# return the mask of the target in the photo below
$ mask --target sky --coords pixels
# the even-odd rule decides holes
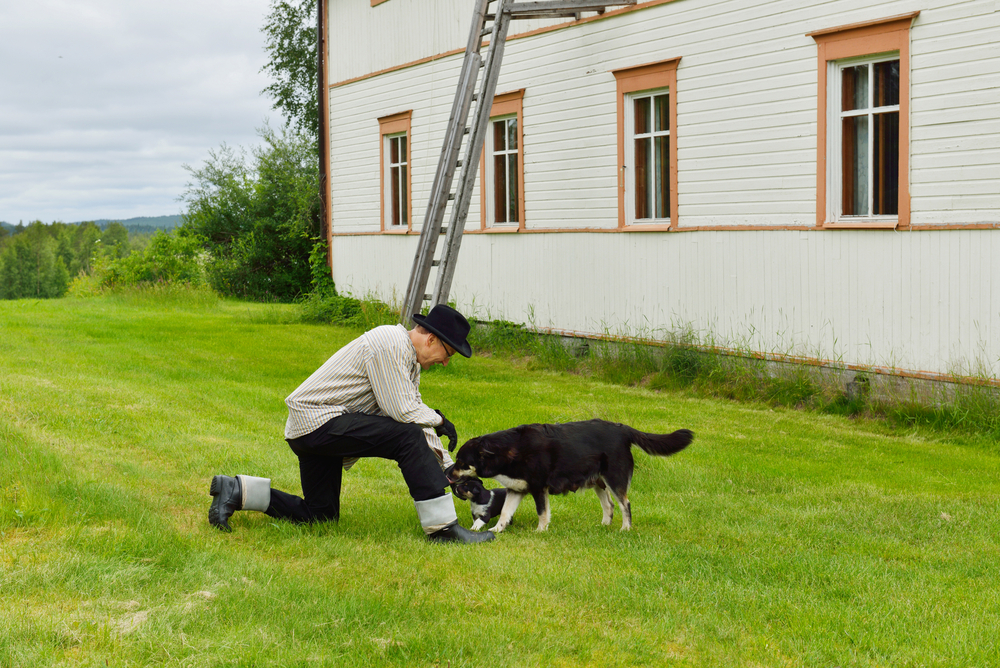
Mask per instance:
[[[248,148],[259,143],[256,130],[268,120],[277,129],[285,121],[260,91],[271,82],[260,71],[266,61],[262,28],[269,0],[0,0],[0,222],[69,222],[181,214],[181,197],[191,176],[182,166],[200,167],[210,151],[224,144]]]

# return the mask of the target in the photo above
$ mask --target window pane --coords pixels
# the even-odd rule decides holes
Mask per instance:
[[[876,107],[899,105],[899,60],[874,64],[874,94]]]
[[[868,127],[868,115],[864,115],[843,119],[842,130],[843,171],[842,178],[843,197],[842,202],[842,211],[844,215],[855,216],[868,216],[868,158],[869,154]]]
[[[898,215],[898,176],[899,154],[899,112],[890,112],[874,115],[874,124],[873,197],[873,214],[878,215]]]
[[[389,138],[390,154],[390,164],[398,164],[399,160],[399,156],[398,147],[399,145],[398,138],[393,137]]]
[[[408,201],[407,190],[407,169],[406,165],[402,165],[399,169],[400,191],[399,207],[400,213],[399,217],[402,225],[408,225],[408,209],[407,205]]]
[[[651,98],[647,97],[634,100],[635,114],[634,132],[637,134],[644,134],[650,132],[650,117],[651,113],[650,108]]]
[[[508,166],[509,204],[508,208],[509,214],[507,222],[519,222],[518,182],[517,170],[518,168],[518,158],[517,154],[510,154],[508,157]]]
[[[502,151],[506,150],[506,144],[505,140],[506,136],[506,122],[501,120],[502,121],[493,121],[493,128],[494,133],[493,144],[494,142],[493,151]]]
[[[669,121],[668,106],[669,94],[656,95],[654,99],[655,111],[655,131],[669,131]]]
[[[399,162],[404,163],[407,161],[407,147],[406,136],[399,136],[397,140],[399,147],[399,155],[400,157]]]
[[[397,226],[401,224],[399,206],[400,198],[400,170],[397,166],[390,169],[391,179],[391,199],[390,203],[391,211],[391,218],[390,216],[391,225]]]
[[[842,111],[848,111],[868,108],[868,77],[869,65],[865,64],[859,66],[844,68],[842,72]]]
[[[651,218],[651,213],[649,203],[649,198],[652,192],[651,176],[649,168],[651,139],[646,138],[635,140],[635,219]]]
[[[655,158],[656,218],[669,218],[670,214],[669,187],[669,136],[660,136],[655,138]]]
[[[508,138],[507,142],[508,150],[515,150],[518,148],[517,133],[517,118],[512,118],[507,121]]]
[[[508,218],[507,205],[507,181],[506,177],[507,171],[505,155],[494,155],[494,212],[495,222],[507,222]]]

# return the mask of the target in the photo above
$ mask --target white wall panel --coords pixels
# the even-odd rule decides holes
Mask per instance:
[[[459,306],[481,318],[500,319],[587,333],[660,337],[689,328],[704,341],[741,349],[938,373],[982,371],[1000,375],[1000,305],[993,298],[1000,284],[990,259],[1000,254],[1000,235],[987,230],[910,232],[713,231],[672,234],[611,234],[467,235],[452,294]],[[398,301],[403,292],[416,247],[416,237],[337,237],[334,244],[334,277],[341,291]]]

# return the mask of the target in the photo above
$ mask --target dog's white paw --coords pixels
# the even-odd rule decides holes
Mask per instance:
[[[509,523],[499,522],[490,530],[495,534],[504,531],[507,527]]]
[[[485,524],[481,519],[478,519],[472,524],[471,529],[473,531],[481,531]]]

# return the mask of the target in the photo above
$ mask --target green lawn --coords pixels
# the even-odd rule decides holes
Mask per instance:
[[[464,438],[529,422],[605,418],[659,433],[687,426],[697,433],[692,447],[670,459],[650,458],[639,450],[631,495],[635,528],[630,534],[600,525],[600,504],[591,492],[554,498],[551,529],[537,534],[533,503],[524,502],[511,528],[487,546],[431,545],[423,536],[401,477],[393,463],[366,459],[345,475],[340,523],[308,527],[274,521],[260,513],[237,513],[231,535],[213,531],[206,520],[211,475],[243,473],[271,477],[276,488],[299,492],[297,462],[283,441],[284,397],[358,330],[297,324],[292,307],[181,299],[106,298],[0,302],[0,666],[325,666],[1000,666],[1000,549],[1000,449],[992,442],[923,431],[903,434],[841,418],[604,384],[582,377],[527,370],[524,365],[478,356],[423,374],[424,401],[448,415]],[[469,507],[459,505],[459,518],[468,527]]]

